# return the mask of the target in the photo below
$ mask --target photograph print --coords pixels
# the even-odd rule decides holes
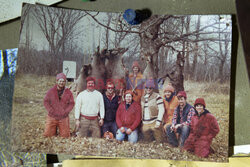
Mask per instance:
[[[123,13],[110,13],[93,11],[75,10],[36,5],[24,4],[22,12],[20,36],[15,84],[13,101],[12,134],[13,150],[26,152],[61,153],[75,155],[146,159],[189,160],[228,162],[229,102],[231,63],[232,25],[230,15],[153,15],[139,24],[132,25],[127,22]]]

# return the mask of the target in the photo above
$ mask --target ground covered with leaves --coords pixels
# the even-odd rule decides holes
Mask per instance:
[[[59,137],[44,138],[43,135],[45,125],[45,121],[47,113],[43,105],[43,99],[46,93],[55,83],[55,77],[31,75],[25,74],[27,75],[20,75],[16,77],[13,103],[12,122],[12,129],[13,149],[25,152],[61,153],[76,155],[94,156],[117,157],[145,159],[161,159],[184,160],[191,160],[212,161],[223,162],[227,161],[228,152],[229,104],[229,84],[209,83],[201,83],[189,81],[185,81],[185,87],[188,97],[187,101],[192,105],[197,97],[201,97],[205,98],[208,110],[217,118],[220,128],[220,132],[213,141],[212,146],[216,152],[207,158],[200,158],[185,151],[182,151],[178,148],[172,148],[166,143],[157,143],[155,142],[145,143],[141,141],[135,144],[131,144],[126,141],[120,144],[113,140],[109,140],[93,138],[89,138],[71,137],[66,139]],[[70,114],[71,132],[74,128],[74,109]]]
[[[46,154],[31,153],[17,152],[12,152],[11,149],[11,145],[10,141],[11,137],[11,116],[12,100],[12,96],[14,79],[11,75],[11,77],[6,76],[0,79],[0,107],[1,105],[0,112],[0,167],[18,167],[22,166],[26,167],[39,166],[46,166]]]

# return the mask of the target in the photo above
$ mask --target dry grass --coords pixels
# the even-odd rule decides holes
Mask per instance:
[[[127,142],[120,144],[114,141],[109,141],[102,139],[85,138],[73,137],[66,139],[59,137],[46,138],[42,136],[44,129],[46,116],[47,112],[43,106],[43,99],[48,89],[54,85],[54,77],[30,75],[25,75],[17,77],[15,84],[13,111],[13,149],[26,152],[35,152],[58,153],[85,155],[88,156],[124,157],[144,159],[163,159],[186,160],[196,160],[225,162],[227,160],[228,152],[228,137],[229,95],[221,92],[207,92],[211,89],[209,84],[193,82],[189,81],[185,82],[185,86],[188,96],[188,101],[191,105],[197,97],[204,97],[206,101],[208,110],[217,118],[221,131],[214,140],[212,146],[215,150],[215,154],[210,155],[209,158],[199,158],[186,152],[181,152],[179,148],[171,148],[165,143],[156,143],[154,142],[146,144],[139,141],[139,142],[133,145]],[[70,114],[71,131],[73,131],[74,125],[74,109]]]

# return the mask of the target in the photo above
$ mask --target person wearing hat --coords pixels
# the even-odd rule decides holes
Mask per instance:
[[[59,135],[62,137],[67,138],[65,137],[70,137],[70,133],[69,114],[74,106],[74,99],[70,89],[69,89],[65,87],[66,83],[66,75],[62,73],[58,73],[56,77],[56,85],[50,89],[49,90],[46,94],[45,98],[44,99],[44,105],[48,113],[46,120],[46,122],[44,136],[48,137],[55,136],[57,131],[57,128],[59,128]]]
[[[140,103],[142,95],[143,95],[143,75],[142,75],[140,66],[138,62],[139,61],[134,61],[132,67],[132,73],[130,74],[128,79],[127,82],[128,89],[132,91],[133,95],[133,100],[139,103]]]
[[[164,107],[163,100],[159,94],[155,92],[154,91],[155,87],[154,80],[150,79],[146,81],[145,86],[145,94],[142,98],[141,100],[142,112],[142,131],[144,139],[144,141],[152,141],[154,138],[157,142],[161,142],[163,141],[162,124],[162,120],[164,112]]]
[[[115,94],[115,88],[114,83],[110,82],[107,82],[106,87],[106,92],[103,94],[104,104],[105,111],[104,122],[102,129],[104,136],[106,132],[111,132],[113,135],[115,137],[117,129],[116,120],[116,112],[118,108],[119,98],[120,97]]]
[[[166,126],[172,123],[173,115],[175,109],[178,105],[178,99],[176,95],[175,96],[175,91],[172,85],[168,84],[164,90],[164,98],[163,100],[165,108],[165,112],[163,117],[164,129],[166,129]]]
[[[184,149],[195,154],[196,155],[200,157],[208,157],[210,153],[214,152],[212,148],[210,147],[213,139],[219,132],[219,126],[216,119],[206,108],[206,104],[204,99],[202,98],[197,98],[195,101],[194,105],[195,109],[195,115],[192,117],[190,129],[190,134],[186,141],[184,145]]]
[[[139,103],[135,101],[133,101],[133,95],[132,91],[128,90],[125,93],[125,101],[123,101],[119,106],[116,115],[116,121],[118,128],[116,135],[116,139],[120,142],[124,140],[127,135],[128,137],[128,141],[131,143],[136,143],[138,139],[138,132],[137,128],[139,125],[141,121],[141,107]]]
[[[168,142],[173,146],[176,147],[180,146],[182,148],[189,134],[190,126],[191,119],[195,112],[194,107],[189,104],[186,102],[187,96],[185,91],[180,91],[177,95],[178,101],[178,105],[175,110],[173,115],[172,124],[167,126],[165,130],[167,135]]]
[[[87,85],[87,89],[83,91],[77,96],[75,108],[75,112],[76,128],[79,132],[79,136],[82,137],[87,137],[88,134],[91,133],[91,136],[97,138],[101,137],[101,131],[100,126],[102,126],[104,121],[104,114],[105,116],[104,105],[103,96],[99,91],[95,90],[95,78],[91,77],[87,77],[86,80]],[[98,119],[98,115],[100,115],[100,120]]]

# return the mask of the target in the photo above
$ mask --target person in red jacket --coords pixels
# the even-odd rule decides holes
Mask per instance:
[[[128,141],[132,143],[136,143],[138,139],[138,132],[137,128],[139,125],[141,121],[141,108],[140,104],[135,101],[132,100],[132,91],[128,90],[125,93],[125,101],[120,104],[117,111],[116,116],[116,121],[118,129],[116,135],[116,139],[119,141],[123,141],[126,135],[128,136]]]
[[[216,119],[206,108],[205,100],[202,98],[197,98],[195,101],[194,105],[195,109],[195,115],[192,117],[191,122],[191,127],[190,134],[184,145],[184,149],[195,154],[196,155],[200,157],[208,157],[209,154],[213,152],[213,150],[210,146],[214,137],[219,133],[219,126]]]
[[[44,136],[49,137],[54,136],[56,135],[57,127],[59,128],[59,135],[62,137],[70,137],[70,133],[69,114],[74,106],[74,101],[73,96],[70,90],[71,89],[69,89],[65,87],[66,83],[66,75],[62,73],[56,75],[56,85],[49,90],[46,95],[44,99],[44,105],[48,113],[46,120],[46,122]]]

